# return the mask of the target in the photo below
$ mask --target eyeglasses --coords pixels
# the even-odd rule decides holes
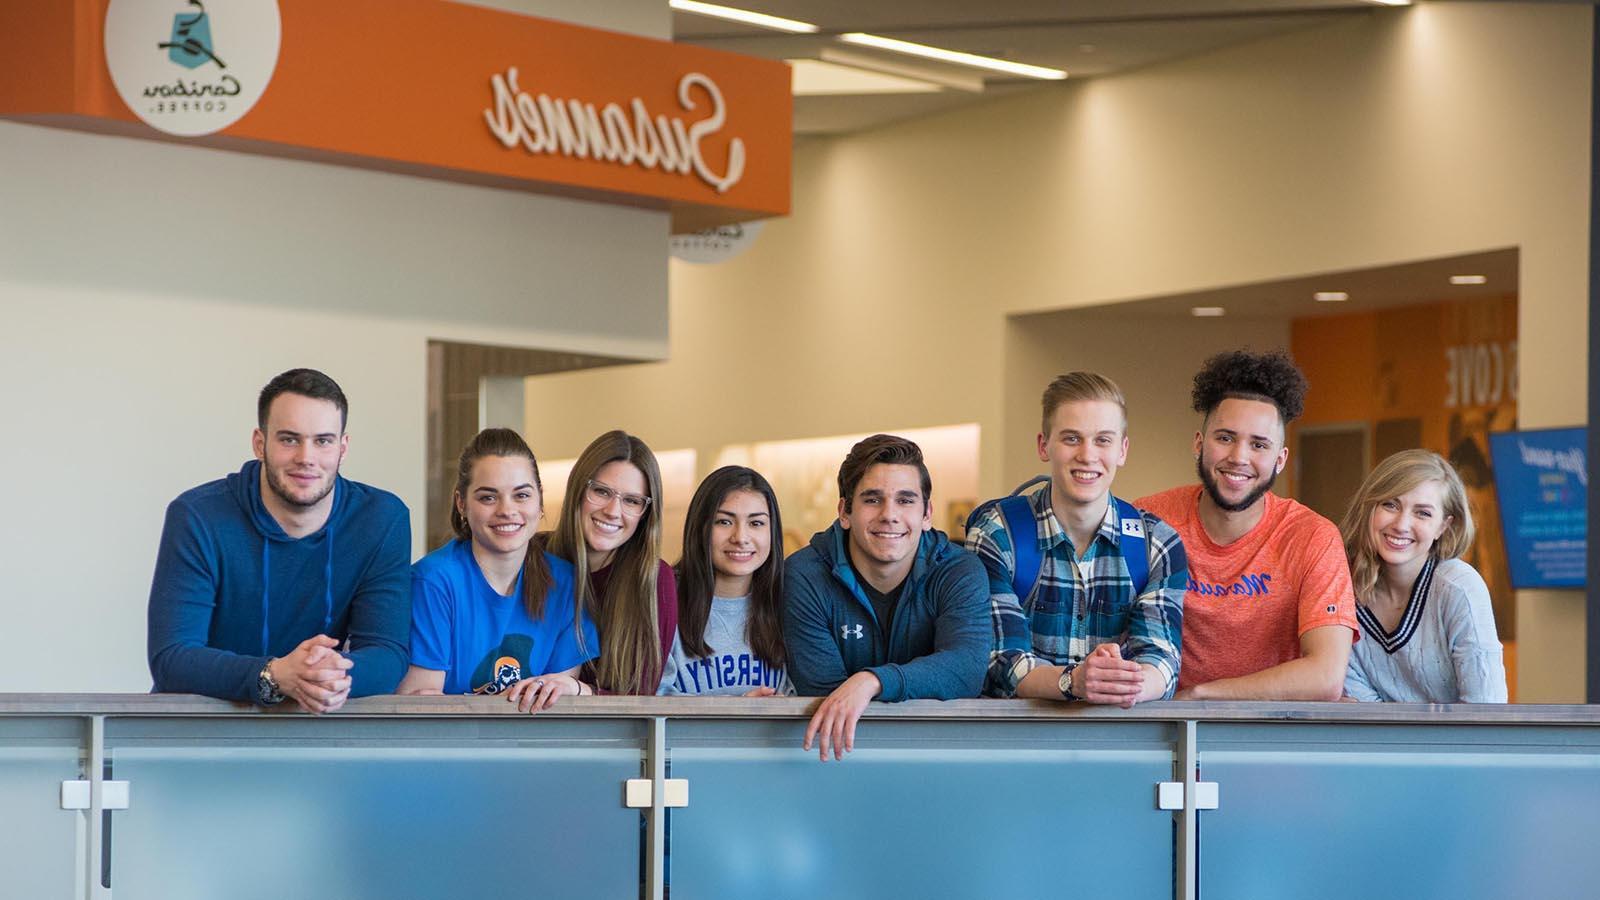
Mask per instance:
[[[585,499],[591,505],[600,508],[608,507],[614,499],[620,499],[622,513],[631,518],[637,518],[645,512],[652,501],[651,497],[630,493],[621,492],[605,484],[589,479],[586,483]]]

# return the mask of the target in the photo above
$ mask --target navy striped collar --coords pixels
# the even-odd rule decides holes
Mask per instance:
[[[1391,656],[1404,647],[1415,634],[1425,607],[1437,558],[1430,554],[1414,583],[1406,609],[1394,632],[1386,632],[1376,616],[1363,604],[1357,604],[1357,616],[1363,630]]]

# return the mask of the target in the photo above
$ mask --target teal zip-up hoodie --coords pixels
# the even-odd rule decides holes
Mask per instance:
[[[883,631],[849,561],[846,531],[837,522],[787,559],[784,580],[784,626],[790,677],[800,695],[821,696],[830,693],[852,675],[863,670],[871,671],[883,685],[877,700],[892,702],[918,698],[947,699],[979,696],[993,643],[987,576],[979,558],[949,541],[943,533],[932,529],[922,534],[911,571],[903,585],[888,634]]]

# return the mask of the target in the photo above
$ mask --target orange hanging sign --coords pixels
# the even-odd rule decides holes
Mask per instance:
[[[671,210],[675,231],[788,214],[792,118],[789,68],[783,63],[437,0],[8,0],[0,5],[0,116],[63,127],[140,136]]]

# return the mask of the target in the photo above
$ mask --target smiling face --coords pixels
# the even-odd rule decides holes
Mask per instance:
[[[475,546],[492,554],[522,557],[542,513],[542,496],[536,483],[531,460],[515,456],[485,456],[475,461],[465,496],[457,493],[455,500],[458,511],[467,522]]]
[[[921,492],[920,471],[913,465],[878,463],[869,467],[856,486],[847,511],[845,501],[841,500],[839,506],[839,522],[847,531],[852,554],[858,560],[869,560],[881,566],[908,564],[917,550],[922,532],[931,528],[931,512]]]
[[[589,481],[602,488],[609,488],[609,498],[602,500],[592,487],[584,492],[581,524],[584,538],[590,555],[589,567],[596,570],[609,564],[615,551],[624,545],[637,531],[643,511],[636,515],[627,506],[623,496],[649,497],[647,478],[636,465],[625,460],[616,460],[601,467]]]
[[[266,429],[255,429],[252,438],[254,453],[261,462],[264,480],[271,493],[285,505],[298,512],[306,512],[329,498],[342,460],[348,448],[348,437],[342,433],[342,417],[334,401],[315,399],[301,394],[284,393],[274,398],[268,411]]]
[[[1125,463],[1128,445],[1122,409],[1114,402],[1100,400],[1075,400],[1059,404],[1051,418],[1049,432],[1037,436],[1039,459],[1050,464],[1053,497],[1075,505],[1092,505],[1104,502],[1109,493],[1117,469]]]
[[[1450,525],[1452,518],[1445,514],[1445,493],[1443,485],[1436,481],[1424,481],[1401,496],[1380,501],[1373,507],[1368,519],[1369,541],[1384,565],[1405,571],[1419,568],[1431,552],[1437,540]]]
[[[729,597],[743,596],[749,593],[752,575],[770,558],[772,537],[770,525],[771,517],[766,498],[759,493],[747,489],[728,492],[718,504],[712,518],[709,543],[718,596]]]
[[[1275,406],[1265,401],[1230,398],[1223,400],[1206,418],[1203,431],[1194,436],[1198,474],[1211,501],[1226,512],[1241,512],[1250,508],[1270,489],[1287,458],[1283,423]]]

